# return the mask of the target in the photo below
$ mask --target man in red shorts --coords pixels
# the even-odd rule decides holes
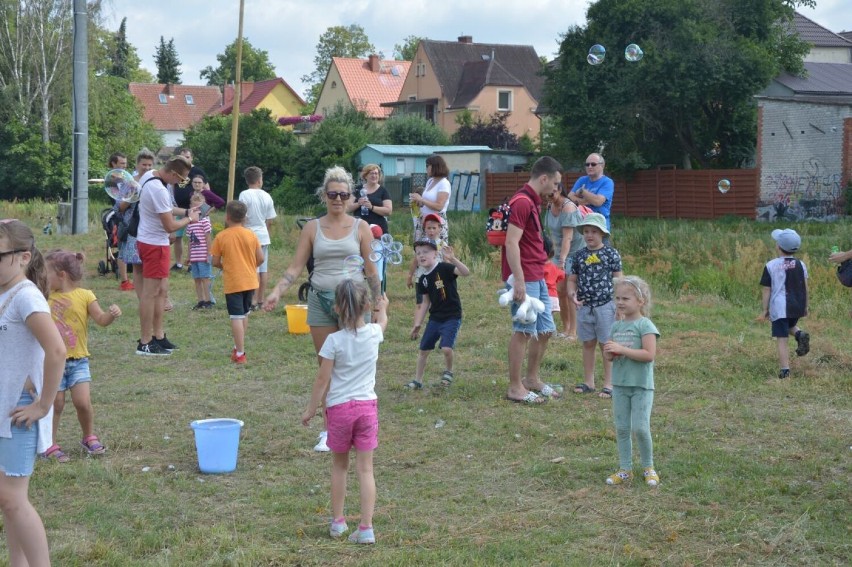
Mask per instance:
[[[167,186],[184,182],[192,166],[182,155],[171,158],[161,169],[147,172],[138,180],[142,187],[139,205],[139,223],[137,235],[137,246],[142,265],[142,286],[139,305],[140,339],[135,352],[140,355],[170,355],[176,346],[166,338],[163,321],[167,297],[170,260],[169,234],[184,228],[199,218],[199,210],[173,207],[171,194]],[[184,217],[177,221],[176,216]]]

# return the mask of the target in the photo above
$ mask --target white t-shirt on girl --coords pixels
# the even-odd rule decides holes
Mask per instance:
[[[357,331],[343,330],[335,332],[328,336],[319,353],[320,357],[334,361],[329,391],[326,400],[326,407],[330,407],[354,400],[372,400],[377,399],[375,388],[376,364],[378,357],[378,346],[383,340],[383,333],[379,325],[374,323],[362,326]]]

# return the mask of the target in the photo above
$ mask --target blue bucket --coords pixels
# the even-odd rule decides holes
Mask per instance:
[[[227,418],[218,418],[192,421],[190,425],[194,431],[199,467],[202,473],[222,473],[233,472],[236,468],[241,427],[245,424],[240,420]]]

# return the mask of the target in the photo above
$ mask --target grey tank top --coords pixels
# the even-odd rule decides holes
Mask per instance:
[[[317,221],[315,238],[313,246],[314,268],[311,277],[311,286],[316,289],[333,291],[346,275],[356,281],[364,281],[363,273],[348,274],[343,262],[348,256],[355,255],[360,256],[360,235],[358,229],[362,220],[354,219],[353,227],[350,233],[344,237],[336,240],[328,238],[324,235],[320,226],[320,220]]]

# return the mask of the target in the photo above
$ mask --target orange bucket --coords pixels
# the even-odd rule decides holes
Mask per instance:
[[[308,306],[303,304],[294,304],[290,305],[286,305],[285,310],[288,323],[288,332],[291,334],[305,334],[309,333],[309,328],[307,321]]]

